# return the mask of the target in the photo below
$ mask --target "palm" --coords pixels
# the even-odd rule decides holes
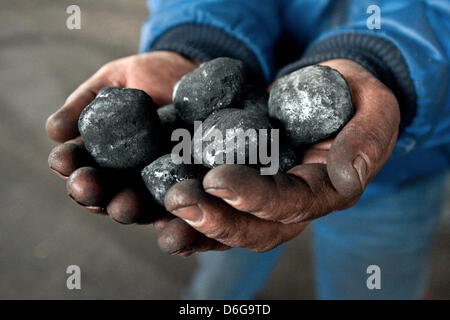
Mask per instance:
[[[140,89],[146,92],[152,97],[156,104],[161,106],[172,103],[172,91],[175,84],[184,74],[193,70],[198,64],[194,62],[190,62],[186,65],[187,60],[177,55],[168,57],[165,53],[159,52],[140,55],[125,58],[121,65],[123,69],[120,80],[123,87]]]

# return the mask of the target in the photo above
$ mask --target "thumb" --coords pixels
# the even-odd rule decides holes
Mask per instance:
[[[46,122],[45,128],[48,136],[55,141],[62,142],[75,138],[79,135],[78,128],[78,119],[82,111],[96,96],[99,90],[105,87],[114,86],[121,86],[120,81],[113,79],[117,78],[117,74],[113,75],[108,64],[107,64],[91,77],[77,88],[67,99],[63,106],[49,117]]]
[[[355,115],[334,140],[327,157],[327,170],[332,184],[340,194],[348,198],[360,197],[365,188],[378,172],[392,153],[396,142],[400,120],[400,113],[398,103],[392,92],[373,76],[365,70],[356,76],[351,73],[346,76],[344,70],[343,74],[349,83],[355,108]]]

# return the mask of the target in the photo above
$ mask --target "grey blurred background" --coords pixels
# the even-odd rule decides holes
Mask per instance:
[[[0,299],[129,299],[177,299],[181,297],[196,266],[196,257],[183,258],[166,255],[158,250],[155,232],[151,226],[122,226],[103,216],[95,216],[84,211],[66,197],[65,183],[48,170],[47,155],[54,145],[44,134],[44,124],[47,116],[59,107],[72,90],[109,60],[137,53],[140,28],[148,13],[143,0],[80,1],[19,0],[1,0],[0,5],[0,225]],[[295,299],[314,298],[309,233],[306,232],[289,243],[283,257],[260,296],[265,299]],[[450,298],[450,196],[444,206],[444,217],[434,245],[429,293],[432,298]],[[73,264],[80,265],[82,272],[82,289],[69,291],[66,287],[66,267]],[[81,30],[67,30],[66,25],[66,9],[72,3],[81,7]]]

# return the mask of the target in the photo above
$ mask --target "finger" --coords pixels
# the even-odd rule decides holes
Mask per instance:
[[[327,162],[328,150],[323,150],[315,148],[309,148],[304,152],[302,162],[304,164],[309,164],[313,163],[326,164]]]
[[[110,180],[106,172],[101,169],[90,167],[83,167],[74,171],[69,177],[66,183],[67,191],[69,197],[79,204],[91,210],[101,212],[105,212],[106,206],[111,198],[112,192]]]
[[[161,250],[170,254],[177,254],[185,256],[197,252],[213,250],[227,250],[229,247],[207,237],[194,229],[181,219],[174,217],[171,218],[166,218],[165,224],[159,231],[158,240],[158,244]]]
[[[202,233],[209,238],[214,239],[230,247],[243,247],[260,252],[269,250],[290,239],[296,235],[307,226],[304,224],[294,224],[286,225],[276,222],[262,220],[252,215],[238,211],[221,200],[206,193],[201,187],[200,183],[195,180],[186,180],[177,184],[169,190],[166,196],[165,201],[166,208],[171,212],[184,220],[194,228]]]
[[[203,185],[206,192],[222,199],[237,210],[249,213],[261,219],[289,224],[312,220],[339,208],[345,208],[348,204],[348,200],[337,193],[328,177],[325,164],[305,164],[293,168],[286,174],[279,173],[273,176],[260,175],[259,171],[245,166],[233,165],[222,165],[208,172],[203,181]]]
[[[161,232],[170,221],[177,218],[169,213],[165,216],[160,218],[155,221],[154,221],[153,225],[155,228],[157,232]]]
[[[69,143],[74,144],[79,146],[84,147],[84,145],[83,140],[81,136],[77,136],[76,138],[72,139],[66,141],[65,143]]]
[[[332,183],[338,192],[348,198],[352,198],[360,196],[367,185],[381,168],[393,151],[397,138],[400,116],[398,104],[392,93],[380,83],[376,83],[374,88],[369,86],[357,87],[353,86],[352,93],[353,102],[356,112],[354,116],[336,137],[327,156],[328,173]]]
[[[116,221],[123,224],[130,224],[134,223],[141,224],[149,224],[165,218],[169,216],[169,213],[155,201],[144,185],[141,180],[132,179],[128,181],[117,176],[115,178],[119,186],[124,185],[126,186],[117,192],[108,203],[106,210],[109,216]]]
[[[109,216],[114,220],[122,224],[132,224],[137,222],[142,219],[142,217],[149,213],[147,203],[138,190],[130,187],[127,187],[117,193],[111,200],[107,206],[106,210]]]
[[[302,163],[304,164],[313,163],[317,163],[326,164],[327,160],[328,152],[334,140],[333,138],[329,138],[331,139],[326,139],[313,144],[313,145],[306,149],[303,153]]]
[[[330,149],[332,144],[334,140],[334,138],[330,138],[328,139],[322,140],[313,144],[311,148],[313,149],[327,151]]]
[[[93,160],[85,148],[80,144],[76,144],[76,142],[67,142],[57,146],[50,152],[48,160],[49,167],[56,173],[63,178],[66,179],[69,177],[72,172],[81,167],[92,165],[94,162]]]
[[[45,128],[48,136],[52,139],[59,142],[63,142],[76,137],[79,135],[78,128],[78,119],[82,111],[96,96],[99,90],[104,87],[113,86],[120,86],[120,83],[116,80],[117,76],[112,74],[108,69],[104,67],[76,89],[67,99],[62,107],[47,119]]]

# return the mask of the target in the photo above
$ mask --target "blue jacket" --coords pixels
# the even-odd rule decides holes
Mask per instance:
[[[393,90],[400,102],[402,118],[401,132],[394,153],[366,191],[367,196],[388,192],[416,178],[448,168],[450,161],[450,101],[449,78],[450,46],[450,1],[444,0],[242,0],[149,0],[151,16],[142,28],[141,51],[158,50],[172,50],[196,59],[206,60],[221,56],[229,56],[243,60],[263,76],[267,83],[272,82],[282,66],[288,62],[292,63],[290,70],[325,59],[341,57],[355,60],[364,65]],[[374,13],[366,11],[371,4],[380,7],[381,29],[370,30],[367,26],[367,19]]]

